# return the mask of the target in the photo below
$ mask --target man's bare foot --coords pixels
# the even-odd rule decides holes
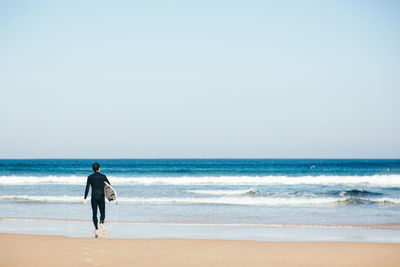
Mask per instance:
[[[98,238],[98,230],[94,230],[93,233],[95,234],[95,238]]]
[[[99,224],[100,228],[101,228],[103,233],[107,232],[106,231],[106,229],[103,224]]]

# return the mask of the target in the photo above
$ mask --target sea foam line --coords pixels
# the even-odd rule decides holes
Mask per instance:
[[[186,192],[203,195],[212,195],[223,196],[244,195],[248,195],[255,194],[256,192],[256,190],[252,189],[247,189],[243,190],[186,190]]]
[[[238,205],[263,206],[293,206],[316,205],[330,205],[328,204],[340,205],[368,203],[389,204],[400,204],[400,198],[337,198],[333,197],[315,198],[293,198],[253,197],[217,197],[195,198],[126,198],[122,197],[117,199],[119,203],[142,204],[215,204]],[[30,202],[49,202],[72,203],[82,202],[82,197],[74,196],[39,196],[17,195],[11,195],[7,196],[0,196],[0,200],[5,201]]]
[[[400,175],[375,175],[371,176],[302,176],[298,177],[278,176],[206,176],[194,177],[190,176],[172,177],[116,177],[110,176],[108,177],[112,185],[246,185],[250,186],[263,185],[297,185],[301,184],[318,185],[367,185],[385,187],[400,187]],[[83,176],[46,176],[42,177],[34,176],[0,176],[0,185],[29,185],[52,184],[85,185],[87,178]]]

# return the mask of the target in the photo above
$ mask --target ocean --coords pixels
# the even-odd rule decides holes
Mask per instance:
[[[82,203],[87,177],[92,173],[91,164],[97,160],[101,166],[101,173],[105,174],[118,194],[118,202],[106,203],[106,222],[148,223],[209,224],[271,225],[290,225],[360,227],[368,227],[380,225],[398,225],[400,221],[400,160],[354,159],[97,159],[30,159],[28,160],[0,160],[0,217],[61,220],[81,220],[90,222],[91,218],[90,204],[83,207]]]

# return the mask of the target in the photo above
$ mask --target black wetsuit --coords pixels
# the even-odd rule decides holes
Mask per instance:
[[[91,186],[92,190],[91,199],[91,203],[93,214],[93,222],[95,226],[96,230],[97,228],[98,230],[97,208],[99,207],[100,213],[100,223],[102,224],[104,223],[105,215],[105,203],[104,186],[104,182],[110,183],[105,175],[102,174],[98,172],[96,172],[87,177],[87,183],[85,191],[84,199],[86,199],[89,191],[89,187]]]

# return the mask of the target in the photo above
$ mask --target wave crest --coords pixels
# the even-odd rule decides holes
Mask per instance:
[[[361,189],[353,189],[351,190],[344,190],[336,192],[336,194],[343,197],[347,196],[358,197],[371,196],[375,196],[382,195],[381,193],[373,192]]]
[[[262,185],[298,185],[302,184],[309,185],[367,185],[385,187],[400,187],[400,175],[376,175],[372,176],[303,176],[299,177],[277,176],[207,176],[195,177],[191,176],[171,177],[117,177],[109,176],[108,178],[113,185],[247,185],[251,186]],[[0,185],[29,185],[52,184],[84,185],[87,178],[82,176],[46,176],[42,177],[34,176],[0,176]]]

